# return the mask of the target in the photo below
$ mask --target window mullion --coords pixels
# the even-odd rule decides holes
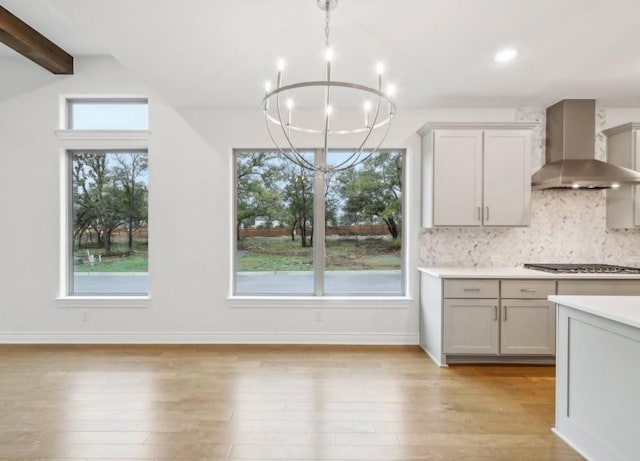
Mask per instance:
[[[314,164],[316,168],[314,175],[314,197],[313,201],[314,205],[313,220],[313,250],[314,272],[314,295],[319,296],[324,295],[325,250],[325,205],[324,201],[325,179],[325,174],[320,167],[326,165],[326,152],[322,149],[316,149],[314,157]]]

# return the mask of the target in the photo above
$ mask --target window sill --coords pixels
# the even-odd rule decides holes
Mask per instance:
[[[151,304],[150,296],[63,296],[55,299],[56,306],[66,308],[70,307],[73,308],[148,308]]]
[[[259,295],[257,296],[231,296],[227,298],[227,303],[229,307],[236,308],[334,308],[338,309],[365,308],[369,309],[376,308],[384,309],[393,308],[409,308],[413,306],[413,299],[409,297],[399,296],[391,296],[387,297],[377,296],[326,296],[322,297],[306,296],[279,296]]]

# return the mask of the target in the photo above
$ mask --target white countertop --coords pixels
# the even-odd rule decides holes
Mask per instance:
[[[445,279],[449,278],[470,279],[481,278],[493,279],[497,278],[506,279],[610,279],[621,279],[640,280],[640,274],[618,274],[596,273],[582,273],[578,274],[568,273],[552,273],[518,267],[423,267],[419,266],[417,270],[432,276]]]
[[[631,326],[636,328],[640,328],[640,296],[566,296],[555,295],[548,298],[552,302],[611,320]]]

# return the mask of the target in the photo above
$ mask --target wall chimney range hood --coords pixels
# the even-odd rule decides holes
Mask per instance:
[[[591,189],[616,188],[623,184],[640,184],[640,172],[618,166],[595,159],[595,100],[587,99],[566,99],[546,108],[546,164],[532,176],[532,189],[537,190],[557,188],[587,188]]]

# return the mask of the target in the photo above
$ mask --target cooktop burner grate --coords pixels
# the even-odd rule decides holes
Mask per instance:
[[[524,264],[525,268],[555,273],[609,273],[632,274],[640,274],[640,268],[603,264]]]

